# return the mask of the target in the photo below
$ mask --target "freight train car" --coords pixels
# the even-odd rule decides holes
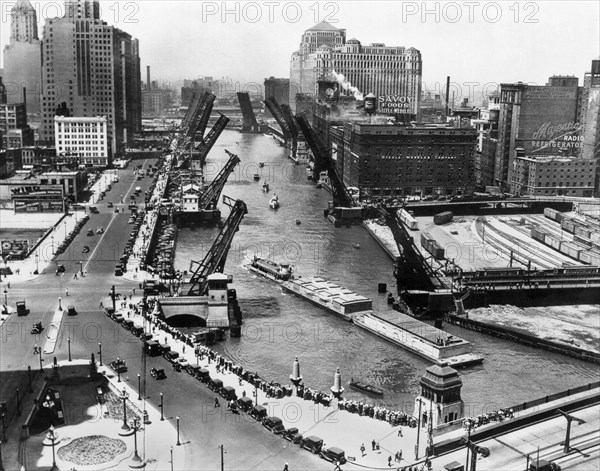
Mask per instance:
[[[434,216],[433,220],[434,224],[439,225],[445,224],[452,221],[453,219],[453,214],[451,211],[447,211],[434,215]]]
[[[445,250],[440,246],[438,242],[433,239],[429,234],[423,233],[421,236],[421,246],[430,254],[431,254],[434,259],[439,260],[445,260]]]
[[[397,211],[397,215],[401,222],[405,225],[411,230],[418,230],[418,223],[413,217],[413,216],[403,209],[401,209]]]

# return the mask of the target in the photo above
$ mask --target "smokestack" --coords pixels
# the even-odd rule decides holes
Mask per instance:
[[[147,66],[147,82],[146,89],[149,90],[151,89],[151,81],[150,70],[150,66]]]
[[[446,116],[448,116],[449,110],[449,101],[450,81],[450,76],[447,76],[446,87],[446,103],[445,112]]]

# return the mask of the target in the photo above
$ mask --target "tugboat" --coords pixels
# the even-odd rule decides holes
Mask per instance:
[[[278,197],[275,193],[271,199],[269,203],[270,207],[273,209],[278,209],[280,205],[278,198]]]
[[[354,381],[351,377],[350,386],[352,388],[375,395],[379,395],[379,396],[383,395],[383,390],[370,384],[359,381]]]
[[[262,186],[263,193],[264,192],[269,192],[269,184],[265,181]]]

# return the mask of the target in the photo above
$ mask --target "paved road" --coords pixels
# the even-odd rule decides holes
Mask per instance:
[[[116,213],[107,206],[108,202],[118,203],[122,194],[125,202],[134,187],[139,185],[144,191],[151,185],[151,177],[136,180],[132,167],[120,172],[119,182],[114,183],[104,200],[96,204],[100,214],[90,214],[90,219],[65,253],[57,257],[57,264],[65,264],[66,272],[57,277],[54,266],[46,269],[39,278],[32,281],[12,284],[9,295],[11,299],[24,298],[31,313],[25,317],[10,316],[0,329],[0,400],[7,400],[9,409],[8,420],[13,420],[16,403],[15,388],[26,389],[28,384],[27,365],[39,371],[39,357],[33,354],[34,345],[43,345],[43,337],[30,334],[33,323],[40,321],[46,326],[50,322],[61,298],[63,307],[73,304],[78,312],[77,316],[64,316],[54,354],[43,357],[44,364],[50,364],[55,356],[59,361],[68,359],[70,345],[71,358],[89,358],[93,352],[97,360],[100,342],[104,364],[118,357],[127,360],[129,370],[123,377],[123,381],[131,381],[137,390],[137,372],[145,382],[147,400],[156,406],[160,403],[159,393],[163,391],[165,398],[165,416],[174,421],[176,415],[180,415],[182,440],[186,449],[186,469],[220,469],[220,454],[219,445],[224,444],[226,452],[224,456],[227,469],[283,470],[283,463],[288,462],[292,470],[334,469],[332,465],[272,434],[244,414],[233,416],[224,408],[214,409],[214,393],[184,372],[178,373],[168,368],[166,361],[160,357],[144,359],[140,340],[105,316],[99,307],[101,299],[105,305],[110,303],[108,295],[111,286],[115,284],[117,293],[128,294],[139,288],[137,284],[114,276],[114,268],[132,227],[127,222],[129,215],[128,211]],[[166,368],[168,379],[158,382],[151,378],[149,372],[151,367]],[[86,235],[88,228],[104,227],[104,234]],[[82,265],[87,274],[84,278],[73,278]],[[89,254],[81,254],[83,245],[91,247]]]

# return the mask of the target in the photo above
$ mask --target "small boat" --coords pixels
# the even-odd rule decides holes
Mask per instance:
[[[351,245],[353,246],[352,247],[356,249],[360,249],[361,248],[360,244],[356,243],[355,243]]]
[[[262,190],[265,192],[269,192],[269,184],[265,181],[262,186]]]
[[[254,179],[254,181],[259,181],[260,179],[260,175],[257,173],[255,173],[253,177]]]
[[[296,225],[300,225],[301,223],[302,222],[298,219],[295,220]]]
[[[276,209],[278,208],[280,204],[277,195],[274,195],[271,199],[269,203],[269,204],[272,209]]]
[[[383,395],[383,390],[370,384],[359,381],[354,381],[352,378],[350,382],[350,387],[365,392],[376,395]]]

